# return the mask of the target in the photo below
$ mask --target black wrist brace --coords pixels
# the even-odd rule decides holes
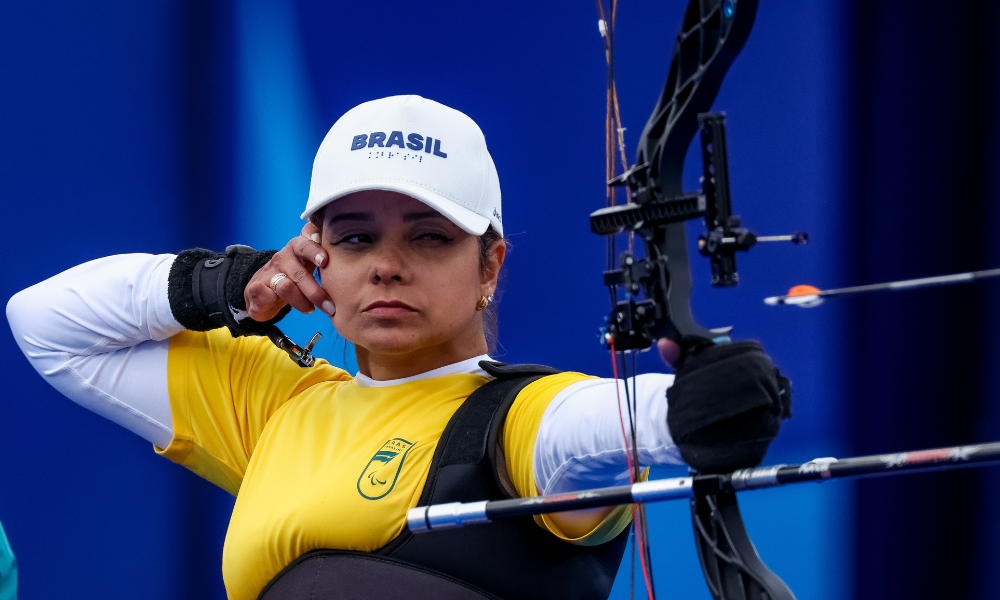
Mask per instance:
[[[228,247],[224,255],[198,248],[181,252],[173,262],[168,278],[168,297],[172,313],[179,323],[187,329],[195,331],[207,331],[221,327],[227,327],[233,337],[248,335],[263,335],[266,328],[280,321],[292,308],[286,305],[274,318],[266,322],[257,322],[245,315],[239,320],[235,311],[247,311],[244,291],[254,274],[269,261],[276,251],[257,251],[247,246],[234,245]]]
[[[788,379],[782,376],[758,343],[750,341],[700,346],[688,354],[676,370],[676,380],[668,390],[668,424],[670,432],[684,459],[692,467],[702,473],[723,473],[760,464],[770,443],[778,434],[781,420],[791,417],[791,388]]]

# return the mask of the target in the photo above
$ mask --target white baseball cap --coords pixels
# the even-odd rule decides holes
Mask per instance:
[[[483,133],[473,120],[461,112],[419,96],[410,95],[390,97],[366,102],[350,110],[335,123],[322,142],[314,161],[309,197],[302,218],[307,220],[316,210],[339,198],[362,190],[388,190],[408,195],[432,207],[471,235],[482,235],[490,224],[502,235],[501,193],[496,168],[487,149]]]

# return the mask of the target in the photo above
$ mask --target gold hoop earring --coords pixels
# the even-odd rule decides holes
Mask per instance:
[[[489,297],[485,296],[482,296],[475,306],[476,311],[481,311],[485,309],[493,299],[492,293]]]

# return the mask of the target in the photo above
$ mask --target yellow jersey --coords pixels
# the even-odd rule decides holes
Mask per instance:
[[[174,435],[170,445],[156,451],[237,496],[223,551],[223,577],[231,600],[251,600],[283,568],[303,553],[322,548],[367,551],[380,549],[404,530],[406,510],[417,505],[439,438],[452,415],[471,393],[489,380],[485,376],[463,373],[415,380],[386,387],[364,387],[347,373],[319,360],[314,368],[300,369],[264,337],[232,338],[225,328],[206,333],[183,332],[171,338],[168,359],[168,384]],[[546,406],[562,388],[590,377],[577,373],[563,373],[536,380],[519,393],[504,425],[502,442],[508,473],[521,496],[537,495],[532,467],[535,438]],[[630,511],[620,506],[589,534],[571,540],[543,517],[537,522],[563,539],[588,545],[612,539],[629,524]]]

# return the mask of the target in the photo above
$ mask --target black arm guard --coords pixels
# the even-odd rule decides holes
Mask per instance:
[[[281,320],[292,308],[286,305],[274,318],[266,322],[257,322],[248,317],[238,320],[234,310],[246,311],[244,291],[254,274],[269,261],[276,251],[259,252],[247,246],[234,245],[228,247],[224,255],[198,248],[181,252],[173,262],[168,279],[168,298],[173,315],[181,325],[192,331],[207,331],[221,327],[228,327],[233,337],[248,335],[263,335],[265,329]]]
[[[782,376],[758,343],[749,341],[703,346],[688,354],[676,370],[676,381],[668,390],[668,426],[684,460],[692,467],[702,473],[722,473],[758,465],[763,459],[770,443],[778,434],[781,420],[791,417],[791,388],[788,379]]]

